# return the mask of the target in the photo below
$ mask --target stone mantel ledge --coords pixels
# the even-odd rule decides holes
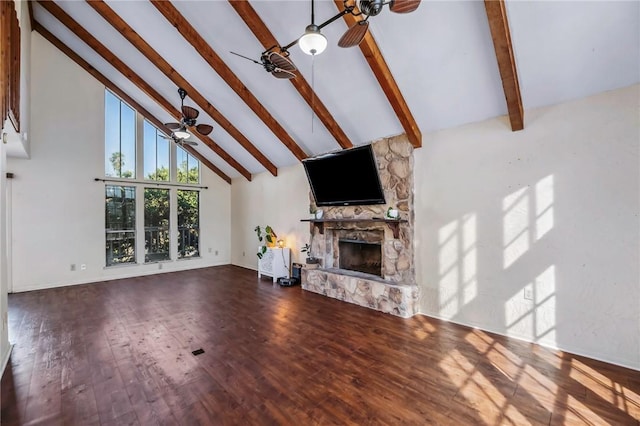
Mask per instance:
[[[306,290],[358,305],[405,318],[408,318],[418,313],[419,291],[417,284],[400,284],[387,282],[379,278],[368,278],[354,274],[345,273],[345,271],[334,269],[302,269],[302,288]]]

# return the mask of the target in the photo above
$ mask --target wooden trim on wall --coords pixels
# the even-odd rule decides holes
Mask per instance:
[[[517,73],[517,69],[513,49],[505,4],[504,0],[485,0],[485,8],[488,19],[501,78],[511,125],[513,131],[523,130],[524,126],[524,117],[523,108]]]
[[[20,94],[21,42],[21,32],[18,17],[15,8],[15,4],[13,0],[4,0],[0,2],[0,90],[1,106],[2,112],[0,117],[3,125],[8,117],[16,132],[20,132],[20,106],[21,98]]]
[[[298,92],[312,109],[328,131],[342,148],[349,148],[354,146],[331,114],[305,79],[300,72],[295,70],[296,77],[289,80]],[[228,0],[229,3],[252,32],[262,45],[264,49],[268,49],[274,46],[281,46],[271,32],[264,22],[250,4],[248,0]]]
[[[162,122],[155,117],[139,104],[131,97],[83,59],[71,49],[36,21],[34,21],[34,25],[32,29],[36,31],[73,61],[95,78],[139,113],[158,128],[168,134],[172,132],[167,129]],[[208,168],[229,184],[232,182],[231,178],[213,164],[205,157],[190,146],[185,146],[186,150],[204,164]]]
[[[280,140],[300,162],[308,156],[281,125],[267,110],[250,91],[187,20],[183,17],[171,2],[152,0],[150,1],[167,20],[195,49],[202,57],[219,75]]]
[[[377,44],[370,31],[367,32],[359,47],[380,85],[403,128],[409,140],[414,147],[418,148],[422,146],[422,134],[381,52]],[[348,27],[353,25],[360,20],[349,13],[342,16]],[[343,0],[333,0],[339,10],[344,10]]]

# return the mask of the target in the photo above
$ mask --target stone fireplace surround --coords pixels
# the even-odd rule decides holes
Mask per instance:
[[[372,144],[387,205],[322,207],[324,223],[310,223],[311,249],[314,256],[320,259],[320,267],[316,269],[304,268],[302,274],[302,289],[403,317],[410,317],[417,313],[419,292],[415,280],[415,272],[413,260],[413,147],[404,135],[376,140]],[[382,276],[347,270],[339,268],[339,239],[359,240],[380,244],[382,251]],[[396,239],[393,227],[383,220],[387,207],[396,207],[400,212],[401,223],[395,225],[399,227]],[[310,200],[313,205],[313,197],[310,193]]]

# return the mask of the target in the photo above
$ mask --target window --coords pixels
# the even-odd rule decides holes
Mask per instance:
[[[177,181],[181,183],[199,184],[199,162],[197,159],[180,147],[177,147]]]
[[[106,262],[107,266],[136,262],[135,253],[135,187],[129,186],[120,186],[106,185],[106,201],[105,205],[106,209]]]
[[[178,258],[186,258],[199,256],[199,192],[192,190],[177,190],[178,210],[178,229],[179,233],[178,242]]]
[[[169,227],[170,213],[169,189],[144,188],[144,215],[145,219],[144,223],[145,237],[145,262],[152,262],[170,259]]]
[[[171,260],[200,257],[199,236],[199,188],[193,187],[200,182],[200,162],[181,147],[167,139],[161,131],[106,89],[105,94],[105,174],[108,179],[105,188],[105,204],[106,266],[143,262],[148,263]],[[128,179],[125,183],[119,179]]]
[[[170,166],[170,162],[169,158],[170,146],[169,140],[165,139],[163,133],[145,119],[143,128],[144,142],[144,179],[159,181],[170,181],[170,175],[169,170]]]
[[[125,178],[135,178],[136,148],[136,115],[135,111],[110,92],[105,90],[105,174],[110,177]]]

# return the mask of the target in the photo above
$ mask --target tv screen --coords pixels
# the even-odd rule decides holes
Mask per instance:
[[[379,176],[377,166],[371,145],[367,145],[327,154],[303,160],[303,163],[317,206],[385,204],[384,195]]]

